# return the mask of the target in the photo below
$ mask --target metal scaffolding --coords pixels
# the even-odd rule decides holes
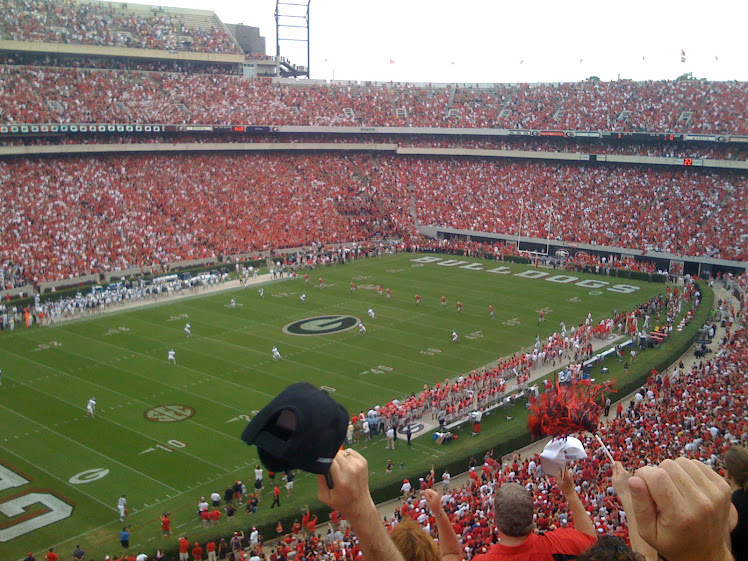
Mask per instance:
[[[284,2],[280,0],[276,0],[275,16],[276,26],[276,55],[280,63],[280,72],[283,77],[310,77],[310,22],[309,17],[311,0],[298,0],[294,2]],[[281,55],[281,42],[289,42],[306,42],[306,66],[295,65]],[[295,29],[305,30],[305,39],[303,31],[300,36],[292,36]],[[287,32],[288,36],[281,36],[281,27]],[[304,24],[299,24],[301,19]]]

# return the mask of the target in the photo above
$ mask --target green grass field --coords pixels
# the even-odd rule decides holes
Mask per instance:
[[[239,479],[251,486],[257,453],[238,439],[249,417],[291,382],[306,381],[325,388],[353,414],[511,354],[558,329],[560,320],[572,326],[591,312],[596,321],[662,292],[665,285],[577,274],[548,281],[555,273],[516,265],[447,256],[405,254],[367,260],[311,272],[311,286],[302,278],[267,283],[261,299],[257,287],[204,295],[45,328],[25,329],[0,336],[0,453],[0,559],[21,559],[31,550],[38,554],[54,545],[63,559],[80,543],[91,559],[120,553],[117,499],[126,492],[132,533],[130,551],[152,553],[161,542],[159,514],[170,510],[174,532],[199,539],[295,516],[305,503],[315,506],[316,482],[311,475],[299,474],[294,498],[282,500],[281,510],[269,511],[269,486],[257,516],[241,512],[233,522],[203,531],[195,515],[198,499]],[[358,446],[371,462],[372,485],[386,488],[434,463],[438,469],[453,460],[457,451],[489,448],[524,430],[521,418],[515,423],[487,423],[480,438],[460,440],[459,447],[436,446],[427,434],[390,453],[379,438]],[[369,333],[361,336],[357,328],[324,335],[297,336],[283,331],[283,327],[306,318],[341,315],[361,318]],[[387,456],[407,467],[388,475],[383,469]],[[345,323],[335,318],[305,324],[311,330]],[[97,418],[86,419],[85,406],[90,397],[97,398]],[[377,294],[375,285],[392,288],[391,300]],[[286,360],[273,362],[270,349],[276,344]],[[167,363],[168,349],[176,350],[177,366]],[[460,344],[451,343],[452,329],[460,333]],[[539,309],[545,309],[546,322],[538,326]],[[188,339],[183,328],[189,320],[193,336]],[[455,305],[459,298],[465,310],[458,317]],[[488,304],[495,306],[496,318],[489,319]],[[352,278],[359,287],[353,294],[348,288]],[[234,309],[227,306],[232,297],[241,305]],[[375,321],[367,317],[369,307],[377,313]],[[447,296],[448,307],[440,306],[440,296]],[[414,304],[415,293],[423,298],[419,307]],[[322,275],[325,287],[315,286]],[[321,520],[328,510],[319,509]]]

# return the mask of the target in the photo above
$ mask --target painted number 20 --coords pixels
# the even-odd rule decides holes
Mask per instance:
[[[36,492],[32,490],[20,494],[8,500],[0,502],[0,513],[10,521],[0,522],[0,543],[9,541],[41,528],[70,517],[74,507],[51,493]],[[28,484],[31,482],[0,463],[0,492]],[[26,510],[37,503],[43,507],[32,510]],[[18,518],[14,523],[13,518]]]
[[[361,376],[371,374],[382,374],[390,372],[394,369],[390,367],[385,365],[378,365],[378,366],[369,370],[364,371],[359,374]]]

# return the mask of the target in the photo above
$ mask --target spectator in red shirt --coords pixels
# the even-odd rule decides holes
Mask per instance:
[[[184,536],[179,538],[179,561],[187,561],[189,558],[189,542],[186,536]]]
[[[208,561],[216,561],[217,559],[216,548],[216,543],[212,540],[206,544],[206,548],[205,548],[207,553]]]
[[[304,532],[308,532],[308,526],[310,517],[310,513],[308,505],[305,505],[305,511],[303,517],[302,515],[301,524],[302,528]],[[308,533],[307,536],[308,538]]]
[[[308,534],[313,537],[316,529],[316,524],[318,520],[317,514],[313,514],[309,521],[308,528]]]
[[[558,529],[541,535],[533,533],[534,502],[532,497],[526,489],[516,483],[506,483],[497,490],[494,502],[494,512],[500,543],[491,547],[488,553],[474,557],[474,561],[519,561],[532,557],[533,561],[552,561],[560,555],[572,556],[580,554],[596,541],[596,532],[593,524],[574,488],[574,476],[570,470],[566,470],[564,477],[558,481],[559,487],[567,500],[577,529],[569,528]]]

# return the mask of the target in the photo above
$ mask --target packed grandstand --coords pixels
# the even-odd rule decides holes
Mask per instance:
[[[704,256],[743,261],[748,256],[743,236],[747,203],[746,176],[727,172],[641,169],[629,167],[588,167],[570,164],[446,158],[442,159],[318,153],[302,154],[198,154],[115,155],[13,160],[0,162],[7,195],[3,202],[6,225],[3,235],[6,248],[5,278],[20,283],[51,281],[139,266],[307,245],[313,242],[363,241],[374,238],[409,238],[417,236],[411,204],[420,224],[486,232],[517,233],[523,200],[522,234],[545,239],[550,215],[552,239],[608,246],[622,246],[683,255]]]
[[[686,81],[670,82],[586,82],[578,84],[495,84],[473,89],[468,87],[395,84],[361,84],[285,85],[266,80],[246,80],[239,77],[181,73],[147,72],[117,69],[57,68],[4,65],[2,77],[7,93],[2,100],[3,120],[8,123],[116,123],[231,124],[391,127],[436,127],[681,132],[744,135],[748,133],[740,100],[748,95],[746,83]]]
[[[18,286],[38,291],[42,282],[73,283],[80,277],[194,260],[229,261],[231,257],[322,244],[398,240],[402,247],[486,252],[497,257],[564,246],[571,267],[611,264],[638,271],[679,271],[688,259],[709,266],[745,295],[748,254],[748,121],[745,114],[748,83],[692,80],[460,85],[299,82],[242,74],[241,62],[175,66],[165,53],[244,55],[241,46],[215,14],[74,1],[2,0],[0,4],[0,205],[0,272],[7,299]],[[728,330],[713,357],[689,368],[652,374],[635,402],[610,418],[603,433],[615,459],[634,465],[684,454],[716,466],[727,445],[746,442],[746,356],[746,300],[720,310]],[[487,456],[465,485],[445,491],[444,507],[469,559],[496,541],[491,509],[494,485],[513,480],[536,492],[539,529],[565,526],[570,520],[562,495],[536,469],[535,457],[496,459]],[[602,452],[575,466],[584,481],[580,494],[599,532],[628,535],[625,518],[611,485],[612,465]],[[305,540],[301,532],[272,546],[277,559],[297,550],[297,559],[355,558],[359,550],[346,528],[342,539]],[[509,361],[488,372],[491,382],[461,381],[472,391],[493,391],[522,373]],[[424,229],[496,235],[496,241],[439,241],[423,238]],[[398,509],[395,518],[412,517],[434,532],[435,521],[417,496]],[[424,401],[450,400],[456,416],[462,405],[453,397],[466,389],[456,383],[419,394]],[[149,56],[112,55],[105,47],[152,50]],[[22,45],[34,42],[48,45],[48,54],[30,53]],[[81,46],[77,53],[60,56],[54,45]],[[439,482],[438,475],[424,478],[427,486]],[[587,251],[574,256],[577,245],[586,244]]]

